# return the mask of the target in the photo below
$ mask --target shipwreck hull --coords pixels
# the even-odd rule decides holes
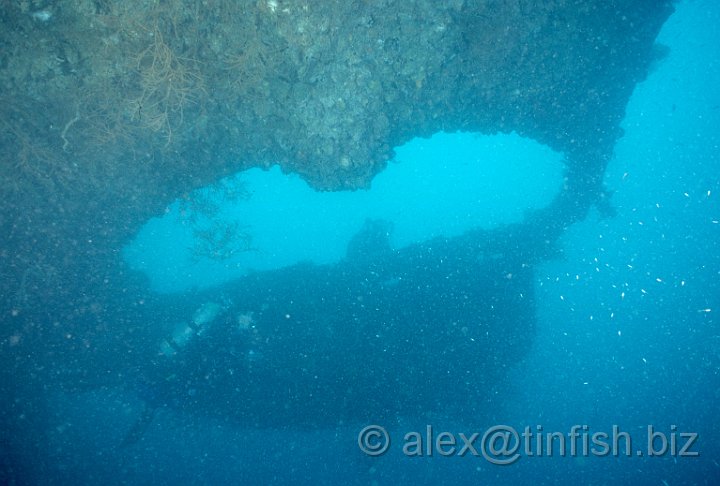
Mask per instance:
[[[193,306],[204,301],[226,302],[225,309],[209,329],[171,357],[154,354],[153,365],[142,367],[139,380],[152,405],[168,407],[187,413],[210,415],[255,427],[325,427],[339,424],[422,417],[435,413],[463,415],[483,412],[493,386],[529,350],[534,333],[533,271],[523,260],[484,254],[469,236],[448,240],[442,239],[377,256],[371,262],[346,260],[336,265],[299,265],[281,270],[255,274],[191,298],[194,305],[166,302],[175,312],[174,318],[192,315]]]

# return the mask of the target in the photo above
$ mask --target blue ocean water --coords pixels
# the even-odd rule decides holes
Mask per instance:
[[[575,425],[610,433],[614,425],[633,436],[634,445],[645,440],[648,425],[666,434],[695,433],[697,458],[674,455],[618,457],[522,457],[513,465],[499,466],[471,454],[460,457],[406,457],[397,446],[378,458],[359,451],[356,425],[308,429],[257,429],[160,409],[138,443],[121,449],[117,445],[142,409],[142,399],[124,390],[100,390],[57,399],[48,451],[58,465],[59,482],[129,483],[376,484],[710,484],[720,483],[720,329],[715,318],[720,308],[720,216],[718,168],[720,164],[720,32],[720,6],[713,0],[680,2],[657,40],[671,47],[670,54],[634,92],[623,125],[626,132],[605,175],[617,216],[609,217],[592,212],[586,220],[574,225],[561,237],[562,255],[535,268],[536,322],[531,346],[500,381],[487,388],[488,401],[499,405],[476,417],[437,416],[434,427],[456,433],[482,432],[497,424],[567,433]],[[314,194],[298,178],[257,170],[237,176],[263,204],[249,208],[252,198],[221,207],[222,218],[249,223],[253,250],[221,260],[191,257],[192,233],[179,205],[169,207],[165,221],[156,221],[125,248],[128,261],[149,274],[156,289],[169,293],[207,287],[257,270],[278,268],[305,260],[330,264],[343,256],[347,243],[369,217],[394,222],[391,244],[397,249],[438,235],[455,236],[472,226],[488,228],[521,219],[525,210],[546,204],[560,185],[558,155],[514,136],[487,137],[443,135],[398,150],[398,157],[366,193]],[[468,166],[477,159],[477,144],[487,144],[486,157],[510,156],[483,167],[440,181],[434,169],[468,156]],[[398,190],[398,184],[413,181],[412,175],[398,170],[412,167],[422,181],[431,173],[434,181],[422,194]],[[397,444],[406,431],[425,430],[425,424],[402,420],[385,425]],[[464,184],[473,177],[491,181],[483,200],[470,199]],[[327,225],[333,226],[337,241],[325,237]],[[544,173],[538,173],[538,159],[546,161]],[[260,207],[275,211],[272,216],[258,212]],[[310,217],[298,212],[308,206]]]
[[[351,192],[317,192],[295,174],[283,174],[276,165],[268,170],[252,169],[221,181],[220,186],[199,190],[194,197],[213,200],[212,221],[220,227],[241,223],[250,237],[251,251],[237,251],[230,257],[221,259],[206,255],[197,256],[192,250],[198,243],[195,229],[204,225],[196,219],[208,218],[202,209],[186,208],[180,200],[171,205],[164,216],[150,221],[125,249],[124,255],[132,267],[145,273],[158,291],[171,292],[210,287],[255,271],[278,269],[305,261],[317,264],[336,263],[344,257],[348,243],[368,219],[391,222],[390,244],[396,250],[440,236],[455,237],[472,228],[495,228],[502,224],[520,222],[527,211],[548,205],[562,186],[563,156],[536,142],[514,134],[486,136],[469,133],[438,133],[430,139],[415,139],[396,150],[397,155],[385,170],[374,179],[370,188]],[[228,199],[226,192],[246,191],[246,197]]]

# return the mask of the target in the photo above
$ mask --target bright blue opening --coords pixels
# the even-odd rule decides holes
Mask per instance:
[[[415,139],[396,150],[397,156],[373,181],[371,189],[351,192],[316,192],[297,175],[284,175],[277,166],[269,170],[251,169],[196,192],[187,200],[173,202],[163,217],[150,220],[124,250],[124,256],[131,266],[146,273],[156,291],[173,292],[215,285],[257,270],[277,269],[300,262],[332,263],[344,257],[348,242],[361,228],[368,217],[392,222],[394,229],[390,239],[392,247],[399,248],[438,236],[455,236],[474,228],[492,228],[502,224],[520,221],[527,210],[545,207],[561,189],[564,157],[545,146],[514,134],[486,136],[470,133],[439,133],[429,139]]]

